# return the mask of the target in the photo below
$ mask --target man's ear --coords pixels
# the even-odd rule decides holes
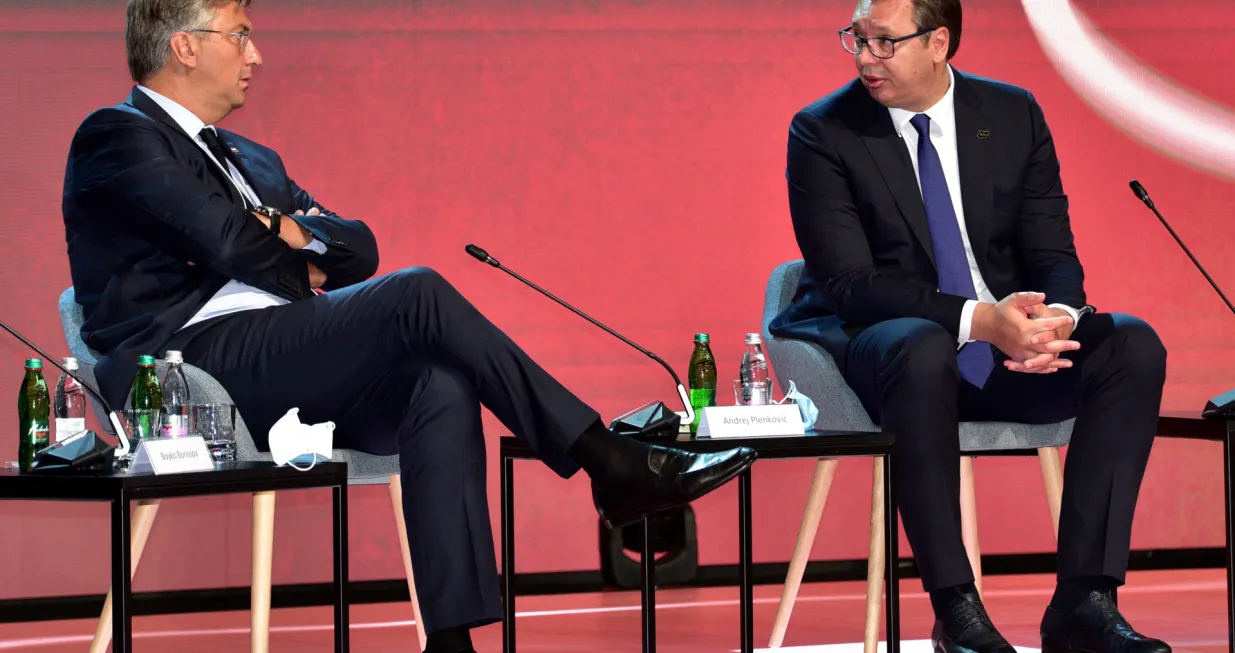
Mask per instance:
[[[941,63],[947,60],[948,51],[950,46],[951,36],[950,31],[946,26],[935,31],[931,38],[931,44],[932,56],[936,63]]]
[[[197,64],[197,60],[199,52],[199,43],[186,32],[178,32],[173,34],[170,41],[172,58],[187,68],[195,68]]]

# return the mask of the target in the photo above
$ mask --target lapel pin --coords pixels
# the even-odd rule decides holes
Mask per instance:
[[[990,134],[989,130],[982,129],[977,132],[977,137],[980,139],[986,139]]]

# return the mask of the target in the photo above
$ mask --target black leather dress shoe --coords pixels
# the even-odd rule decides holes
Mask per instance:
[[[750,467],[757,457],[752,449],[742,447],[716,453],[691,453],[667,447],[652,445],[647,456],[647,468],[616,480],[599,483],[593,481],[593,495],[595,507],[610,528],[618,528],[637,521],[650,514],[678,507],[692,502],[725,484]]]
[[[936,621],[931,638],[934,653],[1016,653],[1014,649],[995,628],[976,593],[958,594],[949,606],[949,611],[945,618]]]
[[[1165,642],[1143,636],[1134,630],[1119,611],[1114,601],[1108,593],[1093,591],[1069,615],[1048,607],[1041,622],[1042,653],[1170,653],[1172,649]]]

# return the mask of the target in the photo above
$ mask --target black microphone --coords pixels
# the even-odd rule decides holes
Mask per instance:
[[[673,368],[661,358],[533,283],[503,265],[478,246],[469,243],[465,249],[468,254],[480,261],[502,270],[513,277],[612,335],[660,364],[672,377],[685,410],[685,414],[672,411],[662,402],[651,402],[615,419],[610,428],[616,432],[645,440],[661,440],[676,439],[681,424],[693,422],[695,414],[686,390]]]
[[[1200,263],[1172,228],[1155,206],[1148,193],[1140,182],[1134,179],[1128,184],[1134,193],[1156,216],[1206,279],[1214,290],[1222,299],[1235,315],[1235,307]],[[1235,388],[1209,400],[1202,413],[1202,417],[1230,417],[1235,416]]]
[[[90,430],[67,439],[57,442],[37,452],[31,466],[30,472],[53,471],[75,471],[90,472],[111,471],[118,448],[108,444]],[[98,390],[1,320],[0,326],[61,371],[76,380],[105,410],[120,442],[118,453],[125,456],[130,449],[130,444],[119,417]]]

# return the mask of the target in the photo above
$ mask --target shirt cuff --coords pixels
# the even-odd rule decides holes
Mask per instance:
[[[312,242],[302,249],[312,251],[318,254],[325,254],[327,251],[326,245],[315,238]]]
[[[958,348],[971,341],[970,338],[974,313],[979,302],[975,300],[967,300],[962,310],[958,332]]]
[[[1047,306],[1050,308],[1057,308],[1062,309],[1070,315],[1073,320],[1073,330],[1078,326],[1080,315],[1078,310],[1070,306],[1062,304],[1052,304]]]

